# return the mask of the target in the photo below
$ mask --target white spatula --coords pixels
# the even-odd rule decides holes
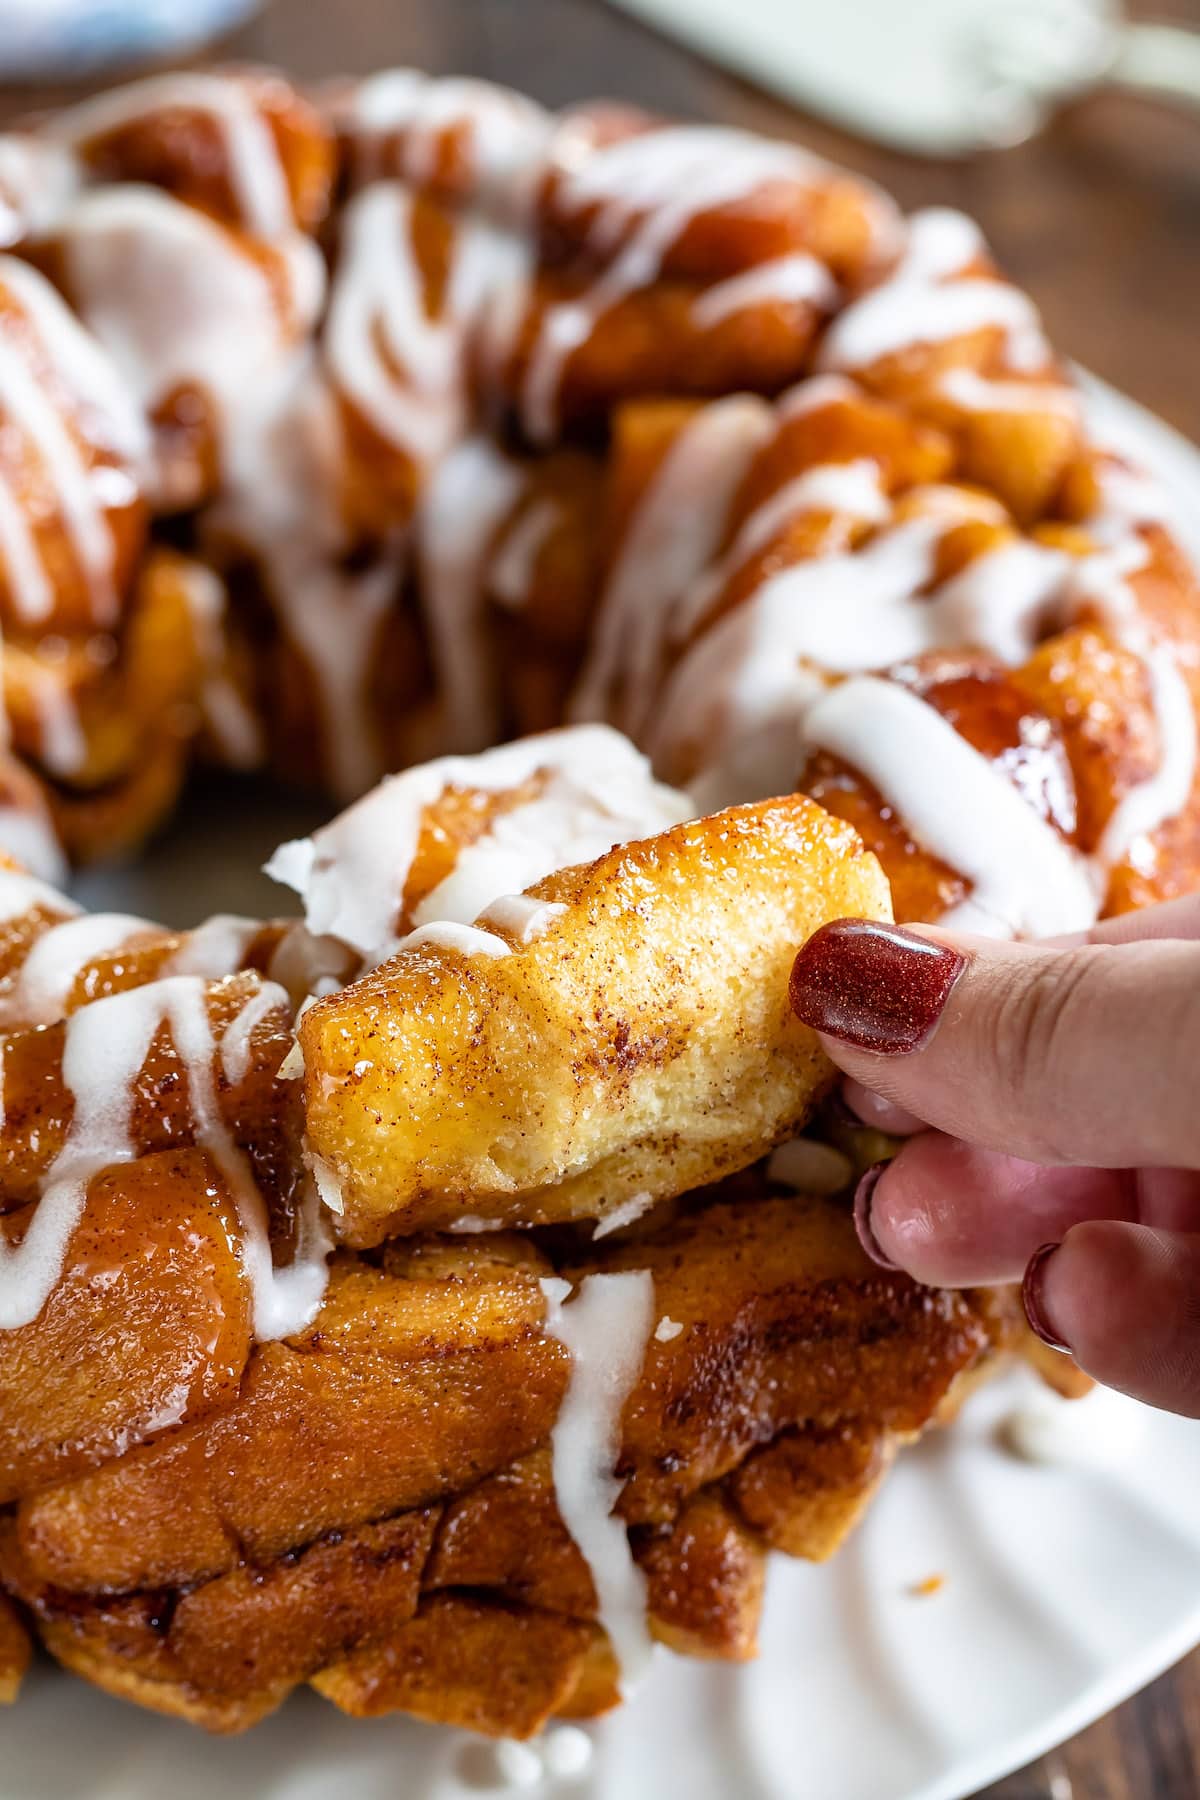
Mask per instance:
[[[1116,0],[613,0],[625,10],[807,109],[872,139],[921,155],[957,155],[1023,140],[1035,132],[1054,106],[1095,86],[1108,85],[1135,89],[1200,109],[1200,35],[1181,27],[1127,23]]]

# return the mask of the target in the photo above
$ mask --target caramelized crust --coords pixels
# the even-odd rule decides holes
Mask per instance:
[[[543,1333],[538,1273],[549,1266],[518,1238],[419,1241],[389,1251],[386,1272],[344,1261],[311,1332],[293,1345],[259,1345],[237,1401],[156,1443],[126,1450],[100,1469],[28,1495],[0,1549],[0,1581],[30,1609],[54,1654],[112,1690],[224,1731],[250,1724],[303,1678],[356,1716],[398,1709],[503,1735],[534,1733],[551,1713],[591,1715],[616,1701],[588,1568],[558,1519],[548,1444],[566,1378],[562,1347]],[[739,1659],[752,1653],[763,1578],[763,1541],[817,1557],[832,1552],[895,1443],[928,1423],[964,1373],[1015,1339],[1004,1306],[919,1290],[866,1264],[845,1209],[829,1201],[766,1198],[724,1199],[569,1267],[573,1276],[634,1266],[652,1270],[656,1311],[684,1328],[668,1341],[649,1340],[642,1374],[624,1411],[620,1511],[634,1531],[654,1635],[688,1653]]]
[[[238,1221],[220,1176],[200,1151],[179,1150],[141,1158],[135,1167],[114,1168],[93,1183],[67,1252],[67,1271],[34,1323],[0,1333],[0,1502],[111,1459],[133,1445],[228,1405],[235,1399],[252,1344],[249,1300],[238,1254]],[[19,1242],[34,1208],[0,1219],[0,1244]],[[158,1342],[157,1355],[146,1357],[148,1342]]]

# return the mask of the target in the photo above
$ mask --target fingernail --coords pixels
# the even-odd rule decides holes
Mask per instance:
[[[934,1032],[954,983],[965,966],[965,958],[955,950],[894,925],[865,920],[844,919],[823,926],[801,949],[791,970],[790,993],[792,1008],[805,1024],[858,1048],[882,1054],[904,1054],[920,1048]]]
[[[889,1165],[887,1161],[881,1161],[868,1168],[859,1179],[854,1195],[854,1223],[861,1246],[870,1259],[878,1266],[890,1272],[898,1271],[899,1266],[882,1251],[874,1232],[872,1221],[872,1204],[875,1189],[882,1174]]]
[[[1029,1260],[1022,1283],[1022,1302],[1029,1326],[1040,1340],[1053,1350],[1069,1354],[1071,1348],[1059,1335],[1050,1324],[1045,1307],[1044,1294],[1045,1269],[1050,1258],[1060,1247],[1058,1243],[1052,1242],[1040,1246]]]

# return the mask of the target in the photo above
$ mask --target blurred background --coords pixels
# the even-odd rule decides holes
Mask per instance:
[[[961,155],[919,156],[841,129],[819,114],[855,112],[884,134],[919,129],[924,112],[935,138],[953,105],[962,131],[983,137],[995,125],[994,106],[979,85],[979,34],[1009,38],[1018,12],[1041,69],[1066,74],[1105,54],[1113,0],[624,0],[621,8],[602,0],[273,0],[257,10],[246,0],[0,0],[0,101],[6,118],[122,74],[97,69],[105,51],[134,41],[164,49],[169,38],[246,21],[218,38],[207,54],[277,61],[302,78],[410,62],[435,71],[478,74],[513,85],[552,105],[608,93],[684,117],[713,119],[795,138],[879,179],[907,206],[944,201],[979,218],[1000,260],[1042,306],[1052,338],[1067,352],[1200,440],[1200,394],[1195,345],[1200,279],[1200,111],[1103,89],[1064,104],[1027,143]],[[1200,0],[1128,0],[1127,15],[1200,29]],[[1200,55],[1195,42],[1175,42],[1158,60],[1200,99]],[[730,71],[729,56],[807,100],[803,111]],[[45,79],[16,83],[17,68],[31,67]],[[662,34],[643,22],[652,15],[679,35]],[[704,43],[708,55],[689,53],[684,41]]]
[[[908,207],[940,202],[963,208],[980,221],[1002,265],[1035,296],[1058,346],[1200,441],[1200,374],[1196,346],[1200,285],[1200,39],[1141,38],[1130,71],[1177,91],[1172,104],[1088,84],[1125,53],[1112,0],[619,0],[271,0],[260,8],[248,0],[0,0],[0,123],[106,83],[151,61],[190,58],[275,62],[303,80],[410,63],[432,71],[475,74],[515,86],[552,106],[604,94],[658,111],[792,137],[880,181]],[[990,1800],[1195,1800],[1200,1762],[1200,1658],[1199,1654],[1066,1748],[993,1790]],[[1200,0],[1128,0],[1128,19],[1200,30]],[[1054,101],[1043,108],[1018,90],[1041,83]]]

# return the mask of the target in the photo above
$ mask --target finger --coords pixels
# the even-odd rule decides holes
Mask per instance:
[[[791,1001],[800,1018],[821,1032],[830,1055],[852,1079],[946,1133],[1038,1163],[1104,1166],[1200,1166],[1200,1110],[1193,1100],[1191,1072],[1200,1060],[1200,944],[1164,941],[1058,951],[845,919],[825,926],[799,952],[792,972]]]
[[[1074,1226],[1059,1246],[1035,1257],[1026,1279],[1026,1305],[1030,1321],[1044,1338],[1070,1350],[1082,1368],[1100,1382],[1160,1407],[1194,1417],[1200,1416],[1200,1235],[1158,1232],[1140,1225],[1097,1221]]]
[[[891,1136],[906,1137],[925,1128],[926,1122],[849,1078],[843,1083],[842,1096],[846,1104],[861,1122]]]
[[[1099,922],[1088,931],[1042,940],[1045,946],[1065,948],[1086,944],[1112,944],[1169,939],[1188,941],[1200,939],[1200,894],[1195,894],[1116,916]]]
[[[1017,1281],[1040,1244],[1061,1240],[1074,1225],[1091,1217],[1132,1220],[1137,1217],[1136,1183],[1125,1171],[1043,1166],[972,1146],[936,1132],[926,1132],[906,1144],[895,1159],[864,1176],[856,1196],[856,1221],[865,1249],[879,1260],[933,1286],[968,1286]]]

